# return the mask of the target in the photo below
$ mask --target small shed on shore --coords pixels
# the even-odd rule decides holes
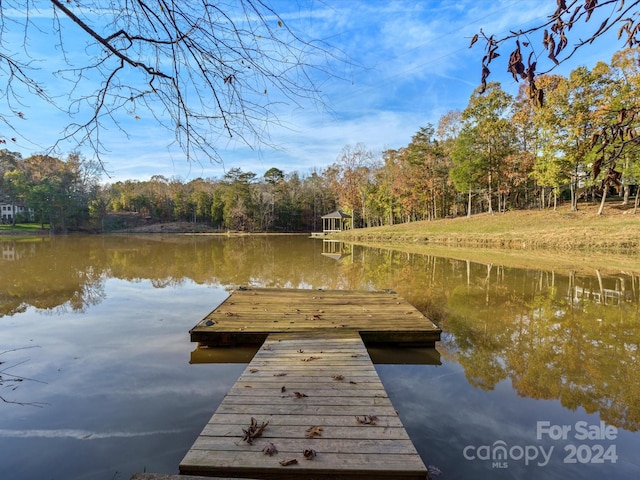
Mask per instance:
[[[352,217],[349,215],[339,210],[322,216],[323,228],[323,234],[338,232],[352,228]]]

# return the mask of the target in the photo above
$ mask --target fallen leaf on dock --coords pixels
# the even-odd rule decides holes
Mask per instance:
[[[294,395],[298,398],[309,397],[306,394],[296,391],[295,390]]]
[[[260,370],[256,368],[252,368],[248,371],[251,373],[255,373],[259,371]]]
[[[273,455],[278,453],[278,451],[275,445],[271,442],[268,442],[262,450],[262,452],[266,455],[273,456]]]
[[[297,459],[294,458],[294,459],[283,460],[279,462],[282,466],[287,466],[291,465],[296,464],[298,463]]]
[[[246,429],[243,428],[242,431],[244,432],[243,441],[247,442],[250,445],[252,445],[255,438],[260,437],[270,421],[262,422],[259,426],[257,420],[253,417],[251,417],[251,422],[250,426]]]
[[[366,415],[361,417],[356,415],[356,419],[358,423],[369,425],[376,425],[378,418],[377,416],[373,415]]]
[[[285,376],[288,374],[286,373],[277,373],[272,375],[275,377],[280,377]]]
[[[315,450],[308,448],[303,451],[303,456],[304,454],[305,459],[309,460],[313,460],[317,454]]]
[[[281,389],[281,393],[284,393],[286,390],[286,386],[282,386]]]
[[[319,426],[311,426],[313,427],[309,427],[306,431],[306,437],[308,438],[312,438],[316,436],[320,436],[322,435],[323,427]]]
[[[311,356],[310,357],[303,359],[302,360],[302,361],[307,362],[315,360],[320,358],[321,357]]]
[[[335,380],[339,380],[338,381],[344,380],[344,376],[340,374],[335,374],[331,377]]]
[[[302,349],[298,349],[297,352],[300,353],[304,353],[304,350]]]

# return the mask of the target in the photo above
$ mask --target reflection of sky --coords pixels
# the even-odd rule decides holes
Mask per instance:
[[[83,478],[129,478],[133,471],[175,472],[182,457],[242,369],[243,365],[188,365],[192,348],[187,331],[226,297],[226,291],[186,282],[179,287],[153,288],[148,281],[133,283],[110,279],[105,284],[106,300],[83,313],[42,314],[31,308],[24,314],[3,318],[0,352],[23,345],[37,347],[3,354],[4,367],[22,362],[8,372],[37,380],[24,382],[14,391],[3,390],[1,394],[5,399],[21,402],[44,402],[42,407],[2,404],[0,420],[0,479]]]
[[[548,421],[552,425],[571,425],[573,430],[576,422],[583,420],[590,425],[599,425],[599,415],[588,415],[582,410],[570,412],[563,408],[558,401],[537,400],[518,397],[508,381],[500,382],[493,391],[485,391],[472,387],[466,380],[463,369],[459,364],[444,362],[442,366],[394,365],[376,365],[377,370],[409,434],[426,464],[436,466],[442,473],[441,478],[446,480],[476,478],[520,479],[558,478],[593,479],[611,478],[620,479],[640,479],[640,463],[637,456],[640,446],[638,435],[619,429],[616,441],[576,441],[570,432],[566,441],[536,440],[536,421]],[[507,468],[493,468],[490,461],[465,459],[462,452],[466,446],[492,445],[502,439],[509,448],[516,446],[542,447],[548,452],[550,447],[554,446],[549,465],[539,466],[535,463],[542,460],[542,455],[526,467],[523,460],[517,461],[509,460]],[[617,463],[567,465],[563,462],[568,453],[565,449],[570,442],[576,445],[587,444],[590,448],[598,443],[606,448],[615,443],[618,457]]]

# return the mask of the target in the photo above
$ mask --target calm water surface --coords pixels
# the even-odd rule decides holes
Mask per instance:
[[[237,238],[199,237],[109,237],[0,240],[0,480],[86,479],[127,480],[136,471],[175,473],[183,456],[245,366],[243,358],[221,358],[222,363],[197,364],[187,331],[226,298],[230,289],[240,285],[306,288],[395,290],[440,325],[444,334],[431,361],[419,364],[398,351],[386,353],[376,367],[433,479],[511,478],[640,479],[640,374],[638,369],[640,272],[621,272],[607,275],[545,270],[524,270],[437,257],[358,247],[341,247],[298,236]]]

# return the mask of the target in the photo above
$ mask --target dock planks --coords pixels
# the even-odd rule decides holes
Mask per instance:
[[[180,464],[180,474],[212,476],[239,476],[261,478],[390,478],[427,479],[426,468],[406,432],[377,374],[363,342],[356,332],[342,333],[326,336],[272,333],[227,395]],[[258,423],[269,422],[262,435],[250,444],[242,440],[244,430],[249,426],[252,416]],[[271,457],[263,453],[263,449],[270,441],[279,452]],[[304,449],[313,449],[317,454],[309,461],[303,454]],[[282,467],[280,461],[296,459],[297,463]]]
[[[397,294],[389,292],[322,290],[250,288],[235,291],[217,308],[190,330],[192,341],[212,346],[252,343],[262,343],[270,333],[297,333],[308,335],[312,333],[322,336],[337,333],[351,335],[357,331],[367,344],[379,343],[411,346],[432,347],[440,340],[441,330],[418,310]]]

